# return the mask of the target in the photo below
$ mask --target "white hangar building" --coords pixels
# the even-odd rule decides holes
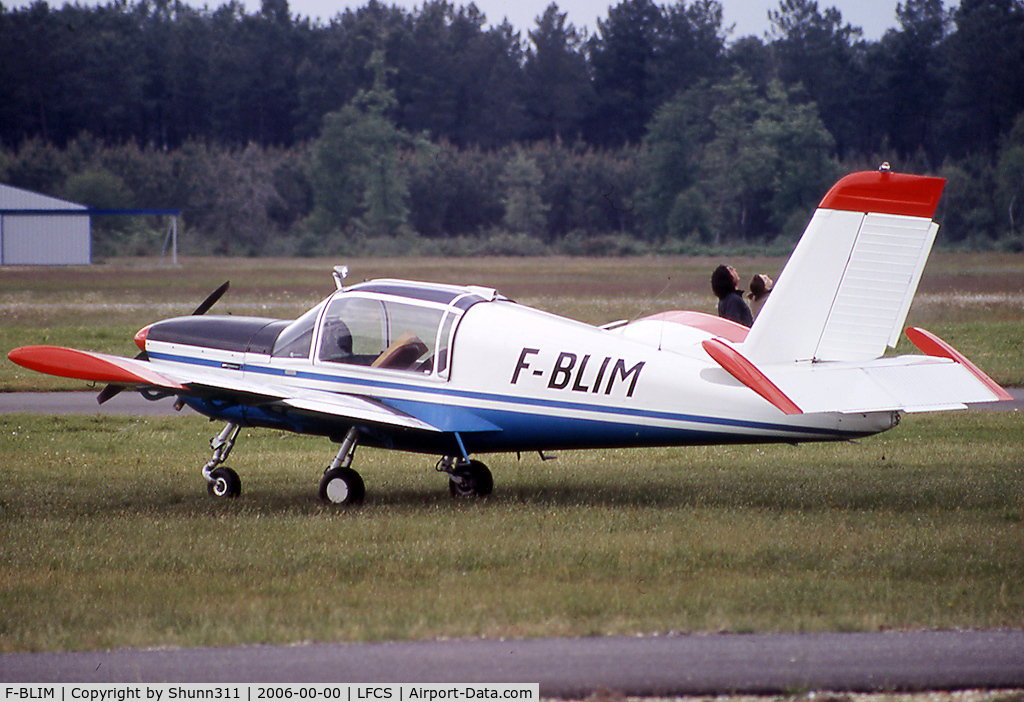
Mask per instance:
[[[74,265],[91,263],[91,229],[90,210],[85,206],[6,185],[0,183],[0,265]]]

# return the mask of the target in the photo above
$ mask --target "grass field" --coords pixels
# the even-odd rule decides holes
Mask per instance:
[[[163,318],[188,313],[224,280],[231,280],[232,288],[212,312],[293,319],[335,289],[330,274],[334,260],[194,259],[176,268],[148,260],[130,260],[92,267],[48,268],[0,268],[0,351],[28,344],[57,344],[127,355],[138,353],[131,339],[140,327]],[[619,259],[540,258],[536,259],[378,259],[349,261],[352,282],[381,276],[492,286],[520,302],[592,323],[634,318],[666,309],[690,309],[714,313],[716,306],[708,281],[718,259],[678,257],[642,257]],[[1019,349],[1024,348],[1024,255],[933,253],[907,322],[930,329],[964,352],[995,379],[1008,386],[1024,386],[1024,366]],[[0,362],[0,391],[51,389],[81,389],[81,383],[40,376]],[[731,261],[746,278],[758,271],[776,276],[786,261],[779,258],[738,258]],[[913,351],[905,341],[898,350]]]
[[[910,416],[888,433],[858,443],[568,452],[549,462],[534,456],[486,456],[496,478],[495,496],[482,503],[453,503],[432,458],[360,449],[356,464],[367,483],[367,505],[341,512],[318,503],[315,484],[334,451],[327,441],[267,431],[246,432],[231,459],[245,485],[239,501],[209,499],[199,472],[218,427],[196,417],[160,418],[0,415],[0,651],[333,640],[378,640],[476,636],[594,635],[678,631],[805,631],[932,627],[1024,627],[1024,427],[1017,413],[965,412]],[[203,261],[172,270],[135,262],[85,269],[0,271],[1,349],[43,341],[132,354],[134,329],[161,317],[189,310],[228,277],[234,286],[219,311],[291,317],[332,290],[328,262]],[[703,283],[713,261],[681,259],[571,260],[496,260],[351,263],[355,279],[382,275],[491,284],[518,300],[597,323],[672,307],[714,309]],[[1020,384],[1024,263],[1019,257],[939,258],[930,263],[911,321],[937,331],[1005,384]],[[83,387],[75,382],[44,386],[4,361],[3,388]],[[743,261],[740,270],[776,272],[781,261]]]
[[[365,507],[339,512],[316,501],[316,482],[332,451],[325,441],[264,431],[244,436],[231,463],[244,477],[243,497],[230,503],[208,498],[199,471],[214,426],[197,418],[138,420],[113,417],[0,417],[2,519],[0,523],[0,650],[94,649],[107,647],[484,636],[592,635],[683,630],[774,631],[865,630],[908,627],[999,627],[1024,625],[1024,452],[1017,414],[977,412],[938,416],[912,416],[890,433],[856,444],[570,452],[544,463],[535,456],[489,456],[497,484],[495,497],[479,505],[452,502],[431,458],[365,450],[356,459],[369,488]]]

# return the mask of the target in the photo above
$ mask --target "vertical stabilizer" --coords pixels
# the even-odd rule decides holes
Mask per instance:
[[[945,181],[940,178],[914,176],[880,171],[855,173],[840,180],[822,200],[743,345],[743,355],[758,364],[785,363],[800,361],[863,361],[881,357],[886,347],[896,345],[939,226],[932,221]]]

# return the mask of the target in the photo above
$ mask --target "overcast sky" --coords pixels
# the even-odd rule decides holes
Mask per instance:
[[[842,14],[844,21],[863,30],[865,39],[876,40],[888,29],[897,26],[895,11],[898,0],[818,0],[818,8],[836,7]],[[725,26],[736,25],[732,39],[752,34],[761,37],[769,28],[768,11],[778,9],[780,0],[722,0]],[[506,16],[513,26],[521,31],[525,39],[527,30],[534,28],[536,18],[542,14],[552,0],[475,0],[477,6],[486,16],[489,24],[499,24]],[[619,5],[619,0],[556,0],[561,12],[567,12],[569,21],[579,28],[586,27],[591,34],[595,33],[598,19],[607,19],[609,6]],[[327,20],[346,7],[358,7],[366,4],[366,0],[289,0],[292,13]],[[387,4],[397,4],[410,10],[422,4],[422,0],[382,0]],[[244,0],[251,11],[259,8],[262,0]],[[455,6],[467,5],[471,0],[451,0]],[[657,5],[672,4],[673,0],[654,0]],[[188,0],[201,5],[206,0]],[[210,6],[217,6],[220,2],[211,2]]]
[[[862,29],[866,40],[878,40],[887,29],[896,27],[895,9],[898,0],[818,0],[818,8],[837,7],[845,22]],[[730,40],[751,34],[762,37],[769,28],[767,13],[769,9],[778,9],[779,0],[720,0],[723,6],[725,26],[735,25]],[[535,26],[535,19],[550,5],[551,0],[474,0],[486,16],[489,24],[500,24],[505,17],[526,39],[526,32]],[[620,0],[557,0],[560,11],[568,13],[569,21],[579,29],[586,27],[591,34],[595,33],[598,19],[606,19],[609,5],[617,5]],[[368,0],[289,0],[292,13],[326,21],[346,8],[364,6]],[[410,10],[421,5],[423,0],[381,0],[387,4],[396,4]],[[219,0],[185,0],[191,4],[214,8],[224,3]],[[27,6],[32,0],[2,0],[7,8]],[[249,11],[257,11],[261,5],[261,0],[243,0]],[[51,6],[58,7],[64,4],[63,0],[48,0]],[[455,6],[467,5],[470,0],[451,0]],[[673,0],[655,0],[657,5],[672,4]],[[946,0],[947,7],[958,5],[958,0]]]
[[[844,21],[862,29],[866,39],[876,40],[889,28],[896,26],[895,11],[897,0],[818,0],[818,8],[837,7],[842,14]],[[721,0],[725,26],[736,25],[732,39],[752,34],[762,36],[769,28],[767,14],[769,9],[778,9],[780,0]],[[475,0],[476,4],[486,15],[489,23],[500,23],[506,16],[513,26],[522,31],[524,38],[527,31],[535,26],[535,19],[544,12],[552,0]],[[561,12],[568,12],[568,18],[577,28],[586,27],[592,35],[597,30],[597,19],[607,19],[609,6],[619,5],[619,0],[556,0]],[[345,0],[289,0],[293,13],[328,19],[340,8],[346,7]],[[399,5],[410,8],[421,5],[422,1],[396,0]],[[672,0],[655,0],[655,5],[672,4]],[[452,0],[456,6],[468,4],[469,0]],[[351,6],[360,6],[366,2],[353,2]],[[245,0],[258,5],[260,0]]]

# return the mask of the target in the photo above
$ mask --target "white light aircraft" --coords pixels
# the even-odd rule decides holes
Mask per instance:
[[[698,312],[669,311],[630,322],[597,327],[517,304],[492,289],[384,279],[345,286],[342,266],[335,270],[337,291],[294,321],[204,314],[226,290],[224,285],[191,315],[157,322],[139,331],[134,340],[143,352],[135,359],[51,346],[22,347],[9,353],[11,361],[39,372],[111,384],[99,395],[102,402],[128,387],[154,399],[176,395],[176,403],[228,424],[210,443],[214,453],[202,470],[211,495],[229,498],[241,494],[239,475],[225,464],[241,427],[264,427],[327,437],[341,446],[320,481],[319,497],[329,503],[354,504],[364,500],[364,482],[351,466],[357,444],[438,455],[454,496],[487,496],[493,489],[492,475],[474,454],[587,448],[834,441],[873,435],[896,426],[902,413],[964,408],[966,403],[1008,400],[1009,395],[960,353],[928,331],[910,328],[905,333],[923,355],[884,356],[898,340],[938,228],[933,218],[945,182],[941,179],[892,173],[884,169],[845,176],[824,197],[751,329]]]

